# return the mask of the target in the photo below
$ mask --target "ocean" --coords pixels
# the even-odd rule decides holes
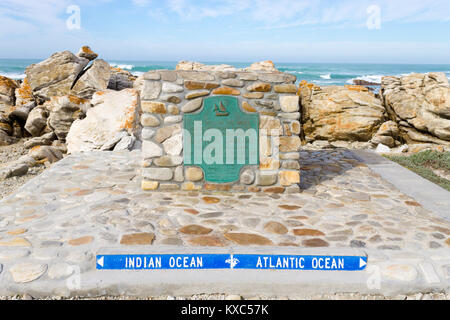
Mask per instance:
[[[383,76],[393,76],[406,75],[412,73],[444,72],[450,80],[450,64],[437,65],[411,64],[359,64],[327,63],[275,63],[276,67],[281,71],[293,74],[297,76],[298,81],[305,80],[322,86],[331,85],[341,85],[352,84],[354,80],[363,80],[376,83],[380,83]],[[109,60],[111,66],[118,67],[127,70],[136,75],[142,74],[150,70],[165,69],[174,70],[178,62],[133,61],[129,61]],[[6,59],[0,59],[0,75],[15,79],[23,79],[25,76],[25,70],[28,65],[40,62],[40,60]],[[252,63],[220,62],[208,62],[207,64],[226,64],[241,68],[249,67]]]

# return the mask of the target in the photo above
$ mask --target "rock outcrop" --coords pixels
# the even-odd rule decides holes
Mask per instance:
[[[133,85],[137,78],[137,77],[133,75],[129,72],[125,70],[118,68],[111,67],[111,74],[108,86],[108,89],[119,91],[123,90],[124,89],[133,88]]]
[[[98,56],[98,54],[92,51],[90,47],[88,46],[83,46],[79,51],[77,55],[78,57],[87,59],[90,61],[95,60]]]
[[[396,77],[386,77],[382,78],[381,93],[385,105],[391,119],[395,121],[399,124],[401,137],[408,143],[423,142],[427,142],[450,145],[450,87],[449,82],[444,73],[430,73],[428,74],[412,74],[400,78]]]
[[[0,111],[6,111],[8,105],[9,106],[14,106],[15,104],[15,90],[19,87],[19,83],[18,82],[3,76],[0,76]]]
[[[70,94],[73,85],[78,77],[88,64],[90,60],[78,57],[68,51],[55,53],[48,59],[37,64],[33,64],[26,69],[26,73],[29,84],[33,92],[33,95],[47,101],[54,96],[61,96]]]
[[[27,78],[25,78],[20,85],[20,87],[15,90],[15,95],[16,101],[15,105],[18,106],[28,104],[31,102],[35,102],[35,101],[31,87]]]
[[[94,93],[98,91],[102,91],[107,89],[110,79],[110,66],[106,61],[102,60],[95,60],[91,66],[77,79],[76,83],[73,87],[71,93],[81,98],[86,99],[91,99]]]
[[[15,139],[11,136],[13,133],[13,127],[11,124],[11,122],[8,117],[4,113],[0,112],[0,146],[5,146],[15,142]]]
[[[124,131],[131,136],[136,136],[139,126],[140,101],[139,94],[135,89],[126,89],[121,91],[116,91],[108,90],[95,93],[91,101],[93,107],[87,111],[86,119],[80,120],[76,120],[72,125],[66,139],[69,153],[84,152],[102,148],[106,144],[110,143],[120,132]]]
[[[34,137],[38,137],[42,134],[44,129],[46,126],[47,122],[48,114],[46,110],[43,106],[40,106],[35,108],[29,113],[24,129],[30,134]]]
[[[48,162],[53,163],[58,161],[62,159],[63,158],[63,154],[62,153],[58,148],[50,146],[35,146],[30,150],[29,154],[35,161],[39,161],[43,163]]]
[[[302,116],[304,140],[311,142],[315,140],[340,141],[356,141],[365,142],[369,141],[378,130],[385,118],[385,109],[378,98],[365,87],[355,86],[336,87],[338,86],[321,87],[304,82],[300,84],[299,92],[302,109]]]
[[[36,107],[36,102],[32,101],[28,103],[23,105],[19,105],[11,108],[10,110],[11,110],[8,116],[11,120],[17,120],[21,122],[21,123],[25,123],[28,118],[30,112]]]
[[[248,68],[244,69],[247,71],[255,71],[272,72],[276,72],[278,71],[275,67],[274,63],[272,61],[268,60],[266,61],[258,62],[254,63]]]
[[[188,61],[181,61],[176,65],[176,70],[183,71],[200,71],[219,72],[217,71],[226,72],[246,71],[255,72],[278,72],[273,62],[269,60],[267,61],[253,63],[250,67],[242,69],[229,65],[224,64],[218,65],[206,65],[201,63]]]
[[[91,105],[89,100],[79,98],[69,94],[68,96],[54,97],[46,104],[46,107],[49,112],[48,124],[49,128],[53,130],[59,140],[64,141],[68,133],[73,122],[78,119],[83,119]]]
[[[233,72],[234,71],[238,71],[238,69],[230,65],[223,64],[221,65],[206,65],[201,63],[188,61],[181,61],[176,65],[176,70],[183,71],[221,71],[225,72],[229,71]]]
[[[397,123],[393,121],[387,121],[381,125],[379,130],[378,131],[374,136],[372,139],[372,144],[377,145],[382,144],[390,148],[393,148],[400,145],[401,144],[398,138],[399,136],[399,129]]]

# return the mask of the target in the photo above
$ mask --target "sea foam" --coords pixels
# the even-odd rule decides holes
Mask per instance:
[[[0,75],[11,79],[18,80],[23,80],[26,76],[27,75],[23,73],[5,72],[1,72],[0,70]]]
[[[129,64],[125,64],[113,63],[115,62],[111,63],[110,62],[110,66],[117,68],[119,68],[125,70],[131,70],[136,66]]]

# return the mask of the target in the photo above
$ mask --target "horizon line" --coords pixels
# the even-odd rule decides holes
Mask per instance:
[[[187,59],[175,60],[144,60],[140,59],[134,60],[128,60],[109,58],[103,58],[99,57],[96,59],[101,59],[110,62],[143,62],[166,63],[178,63],[182,61],[187,61],[201,63],[208,65],[213,63],[230,64],[252,64],[258,62],[271,60],[275,65],[280,64],[342,64],[359,65],[357,64],[366,65],[364,64],[379,65],[449,65],[450,67],[450,62],[446,63],[426,63],[412,62],[406,63],[398,62],[333,62],[329,61],[319,62],[308,62],[304,61],[298,62],[291,61],[287,62],[277,62],[271,59],[254,61],[238,61],[228,60],[230,61],[222,60],[191,60]],[[0,57],[0,60],[30,60],[43,61],[51,57],[50,56],[46,58],[8,58]]]

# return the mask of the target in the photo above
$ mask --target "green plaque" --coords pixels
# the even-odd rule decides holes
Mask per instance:
[[[259,165],[259,115],[246,113],[240,109],[238,99],[230,96],[215,96],[204,99],[202,110],[196,114],[184,114],[184,166],[197,166],[203,169],[206,181],[214,183],[227,183],[239,181],[240,172],[243,167],[251,165]]]

